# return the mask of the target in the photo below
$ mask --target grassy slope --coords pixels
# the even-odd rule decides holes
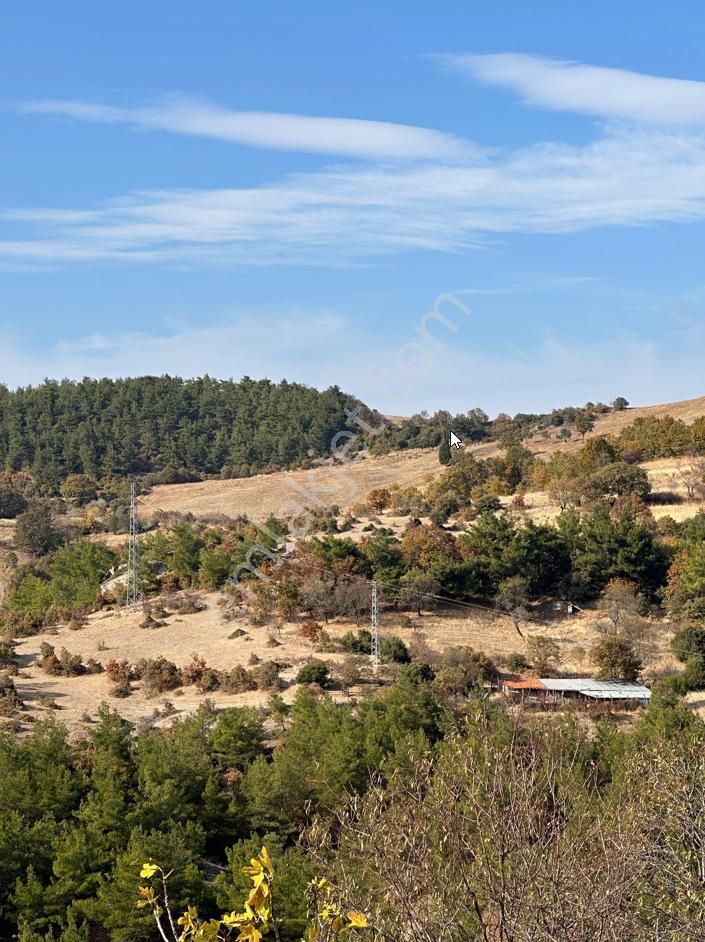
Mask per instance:
[[[105,674],[67,679],[47,676],[35,663],[41,641],[105,662],[111,658],[126,659],[163,655],[183,667],[195,650],[212,666],[225,670],[248,662],[251,653],[293,664],[283,675],[291,679],[299,665],[314,652],[298,639],[296,624],[284,625],[279,638],[281,647],[268,647],[268,629],[246,626],[249,638],[228,639],[236,624],[223,622],[215,594],[204,596],[209,609],[194,615],[170,615],[166,627],[150,630],[137,627],[142,614],[98,613],[90,617],[86,628],[77,632],[61,626],[57,632],[23,640],[19,644],[23,672],[16,685],[35,717],[47,711],[39,698],[51,698],[59,707],[59,716],[76,734],[85,729],[84,714],[94,715],[100,701],[109,697],[110,684]],[[141,512],[146,515],[158,509],[188,511],[198,515],[215,511],[235,515],[242,513],[261,521],[272,513],[290,513],[292,500],[307,505],[338,503],[345,507],[362,499],[371,488],[392,483],[422,487],[440,471],[435,450],[416,450],[367,460],[340,470],[326,467],[310,472],[284,472],[245,479],[158,487],[141,501]],[[422,631],[431,646],[440,649],[451,644],[467,644],[499,657],[524,648],[510,621],[457,609],[411,616],[413,628],[402,628],[394,612],[383,613],[383,628],[408,640],[413,630]],[[594,639],[594,613],[587,612],[548,628],[527,625],[525,631],[551,634],[561,642],[565,670],[589,671],[586,652]],[[689,421],[705,413],[705,398],[672,405],[630,410],[600,418],[593,434],[614,434],[639,415],[673,415]],[[179,713],[192,711],[204,698],[193,687],[155,699],[147,699],[138,688],[130,699],[110,701],[122,714],[133,720],[149,716],[164,698],[172,701]],[[219,692],[208,695],[217,706],[265,704],[269,695],[258,692],[230,696]],[[669,627],[658,626],[656,649],[648,670],[671,665],[672,659],[668,651]],[[646,465],[656,488],[672,487],[669,478],[678,462],[663,459]],[[551,519],[557,512],[543,493],[528,495],[529,515],[538,520]],[[564,443],[537,441],[529,444],[538,453],[579,447],[579,442]],[[658,515],[669,513],[681,517],[696,511],[698,504],[654,508]],[[406,519],[383,514],[382,522],[400,532]],[[334,636],[352,626],[341,621],[329,628]],[[485,457],[497,451],[493,444],[474,449]],[[0,535],[3,544],[12,539],[9,525]],[[287,689],[284,697],[291,700],[296,688]],[[364,522],[356,526],[352,536],[359,536]],[[340,656],[322,655],[328,660],[338,660]],[[695,705],[705,710],[705,699]]]
[[[147,516],[158,509],[190,512],[198,516],[210,512],[220,512],[233,516],[244,514],[257,521],[263,521],[271,514],[289,516],[294,506],[311,508],[338,503],[343,509],[363,500],[370,489],[395,483],[405,486],[422,487],[439,472],[436,449],[417,449],[367,459],[342,467],[322,466],[311,471],[280,472],[268,475],[258,475],[247,479],[206,481],[201,483],[159,486],[140,500],[141,511]],[[598,417],[594,431],[588,437],[617,434],[637,417],[671,415],[688,423],[705,413],[705,397],[678,403],[631,409]],[[526,443],[538,456],[547,457],[554,452],[578,449],[583,442],[577,437],[568,442],[559,442],[555,437],[551,440],[534,439]],[[645,465],[658,489],[676,489],[668,479],[679,462],[671,460],[651,462]],[[545,495],[530,495],[529,503],[534,505],[539,519],[550,519],[556,509],[546,502]],[[694,512],[693,505],[655,508],[657,515],[669,514],[680,517]],[[500,451],[494,442],[469,449],[479,457],[491,457]]]

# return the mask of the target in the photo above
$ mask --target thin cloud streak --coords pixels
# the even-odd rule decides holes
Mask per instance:
[[[0,263],[66,264],[83,261],[108,261],[245,264],[354,264],[398,252],[420,250],[460,253],[484,246],[510,233],[566,233],[606,226],[638,226],[664,222],[688,222],[705,219],[705,133],[613,128],[601,138],[582,147],[547,143],[468,160],[405,165],[384,163],[336,167],[287,177],[281,182],[258,187],[138,191],[87,209],[21,208],[0,213],[6,233],[0,244]]]
[[[439,57],[444,65],[486,83],[513,89],[531,103],[626,120],[601,126],[596,139],[580,146],[548,141],[506,150],[482,149],[437,131],[379,122],[231,111],[206,103],[173,98],[148,108],[126,108],[71,101],[30,102],[21,107],[24,111],[216,137],[264,146],[314,150],[370,159],[293,175],[263,185],[212,189],[137,190],[92,206],[59,208],[21,207],[0,212],[0,266],[63,266],[87,261],[185,264],[264,265],[358,265],[395,253],[419,250],[462,254],[486,246],[514,233],[570,233],[601,227],[625,227],[705,220],[705,83],[689,82],[511,53]]]
[[[667,126],[678,125],[705,125],[705,82],[662,77],[615,68],[599,67],[576,62],[518,53],[480,54],[447,54],[432,57],[449,70],[465,75],[483,84],[503,88],[518,94],[524,103],[552,110],[573,112],[604,118]]]
[[[472,147],[452,135],[436,130],[389,122],[339,117],[323,117],[295,114],[230,110],[207,102],[184,98],[172,97],[152,106],[125,108],[88,102],[56,99],[25,102],[14,109],[25,114],[40,114],[69,118],[78,121],[128,125],[136,129],[155,130],[208,138],[265,149],[286,150],[361,158],[414,160],[458,157]]]

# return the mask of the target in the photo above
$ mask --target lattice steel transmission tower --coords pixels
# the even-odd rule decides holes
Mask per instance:
[[[372,588],[371,611],[371,633],[372,637],[371,644],[371,655],[374,669],[377,670],[380,665],[379,621],[378,586],[376,581],[372,581]]]
[[[136,499],[136,486],[133,480],[130,486],[130,509],[128,555],[127,579],[126,586],[126,607],[132,607],[137,606],[142,599],[142,592],[140,574],[139,533]]]

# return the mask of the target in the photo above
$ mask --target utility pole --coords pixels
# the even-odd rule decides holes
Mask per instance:
[[[139,534],[136,499],[136,487],[135,482],[131,480],[130,491],[130,509],[128,555],[126,591],[126,599],[125,603],[127,607],[135,607],[142,599],[142,593],[140,575]]]
[[[372,581],[372,588],[371,611],[371,633],[372,637],[371,646],[371,654],[373,665],[376,672],[380,665],[379,625],[378,586],[376,581]]]

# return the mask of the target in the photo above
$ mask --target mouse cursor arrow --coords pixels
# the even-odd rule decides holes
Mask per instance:
[[[451,430],[450,435],[450,447],[454,447],[459,449],[462,443],[460,439]]]

